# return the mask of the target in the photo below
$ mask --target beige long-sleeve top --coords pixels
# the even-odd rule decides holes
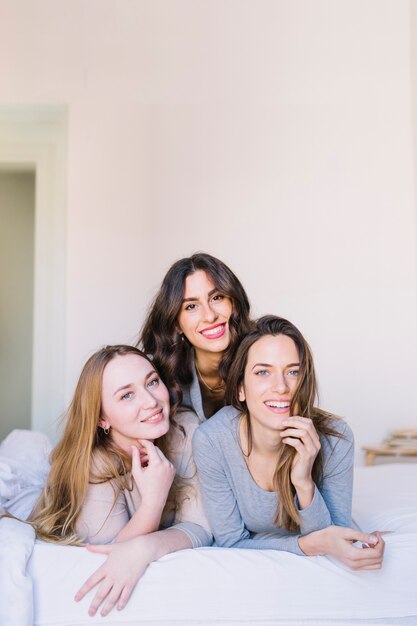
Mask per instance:
[[[191,410],[177,413],[176,421],[184,427],[185,437],[178,429],[172,428],[170,432],[172,437],[170,460],[173,464],[179,477],[186,479],[186,496],[175,514],[163,520],[163,527],[168,527],[173,525],[187,534],[191,541],[194,548],[212,544],[212,538],[210,528],[206,518],[201,500],[197,474],[192,453],[192,439],[195,431],[199,424],[197,416]],[[132,490],[125,489],[119,492],[116,499],[117,488],[114,480],[101,483],[89,483],[87,494],[76,527],[78,536],[87,542],[95,544],[102,543],[111,543],[140,506],[141,498],[139,491],[134,480]]]

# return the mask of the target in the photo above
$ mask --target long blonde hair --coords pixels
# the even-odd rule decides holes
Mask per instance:
[[[115,345],[102,348],[89,358],[82,371],[72,401],[66,414],[66,423],[64,432],[60,440],[51,453],[51,466],[46,485],[29,519],[40,539],[56,543],[81,545],[81,539],[76,532],[76,523],[81,511],[86,495],[89,482],[102,482],[115,479],[115,499],[122,489],[132,489],[131,458],[115,444],[99,425],[102,405],[102,380],[105,367],[114,357],[133,354],[141,357],[152,363],[146,355],[135,347],[124,345]],[[169,438],[165,436],[158,439],[158,446],[164,453],[168,450]],[[171,509],[176,496],[177,484],[175,480],[167,501]],[[170,414],[170,423],[184,432],[182,428],[176,424],[173,413]],[[99,472],[91,473],[93,456],[95,461],[94,466],[100,468]]]
[[[332,427],[332,422],[336,417],[314,406],[317,396],[317,385],[311,349],[299,330],[291,322],[279,317],[270,315],[259,318],[253,325],[253,329],[245,336],[238,348],[226,382],[226,402],[242,412],[248,444],[247,456],[251,454],[252,444],[252,433],[250,419],[245,401],[239,400],[239,391],[244,379],[244,374],[247,362],[249,349],[263,336],[269,336],[286,335],[293,340],[298,350],[300,362],[300,370],[297,388],[291,401],[290,414],[294,415],[295,409],[298,415],[312,419],[319,435],[342,437],[340,433]],[[273,478],[274,489],[279,497],[276,515],[274,522],[277,527],[292,531],[298,531],[300,523],[300,518],[294,500],[295,490],[291,482],[291,469],[296,450],[289,446],[282,445],[279,451]],[[319,486],[322,480],[323,468],[323,457],[321,449],[314,462],[312,474],[314,482]]]

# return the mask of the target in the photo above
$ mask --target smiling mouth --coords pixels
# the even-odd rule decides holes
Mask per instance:
[[[226,323],[222,323],[210,328],[200,331],[200,335],[201,333],[205,338],[212,339],[216,339],[221,337],[225,334],[226,328]]]
[[[160,422],[163,418],[163,409],[160,409],[159,411],[153,414],[147,418],[143,420],[141,420],[141,423],[150,423],[148,424],[156,423]]]
[[[283,409],[289,409],[291,404],[290,401],[267,401],[266,400],[265,405],[272,408]]]

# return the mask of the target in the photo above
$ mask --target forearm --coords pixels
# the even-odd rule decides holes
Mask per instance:
[[[191,542],[191,546],[189,547],[195,548],[204,547],[212,545],[213,541],[213,537],[210,531],[205,527],[200,524],[192,522],[185,521],[174,525],[172,528],[179,530],[187,535]]]
[[[148,504],[143,501],[137,510],[125,526],[120,531],[116,537],[115,541],[118,542],[127,541],[136,537],[157,531],[160,525],[161,518],[165,502]]]
[[[289,535],[287,536],[256,536],[232,542],[226,547],[240,548],[241,549],[269,550],[284,551],[299,555],[304,555],[303,551],[300,547],[298,541],[300,536],[296,535]]]
[[[310,506],[313,500],[315,489],[315,484],[311,478],[300,485],[295,485],[296,494],[299,506],[301,510],[306,508]]]
[[[302,506],[297,493],[296,502],[300,518],[300,534],[305,535],[326,527],[332,524],[332,518],[328,507],[317,486],[313,484],[313,495],[308,506],[304,507]]]
[[[146,551],[148,558],[148,563],[150,563],[161,558],[166,555],[180,550],[192,548],[192,542],[186,533],[176,528],[170,528],[152,533],[143,538],[146,540],[145,545]]]

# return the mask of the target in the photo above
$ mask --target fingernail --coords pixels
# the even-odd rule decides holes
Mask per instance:
[[[370,535],[369,538],[369,543],[373,544],[371,545],[376,545],[378,542],[378,538],[372,535]]]

